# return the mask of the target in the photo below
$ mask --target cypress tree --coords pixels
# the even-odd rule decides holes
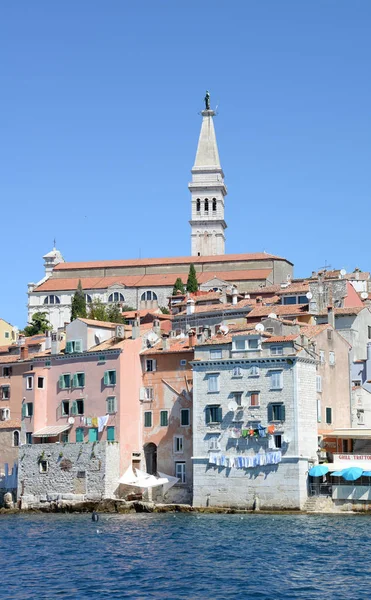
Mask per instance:
[[[79,317],[86,318],[87,314],[86,306],[86,302],[84,293],[82,289],[81,280],[79,280],[78,286],[76,291],[73,297],[71,305],[71,321],[72,321]]]
[[[188,292],[196,292],[198,289],[198,284],[196,275],[196,271],[193,262],[190,266],[187,282],[186,288]]]
[[[180,277],[178,277],[175,282],[173,289],[172,295],[175,296],[177,293],[177,291],[181,291],[182,294],[186,293],[185,292],[185,287]]]

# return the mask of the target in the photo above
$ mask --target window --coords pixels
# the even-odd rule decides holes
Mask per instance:
[[[104,372],[104,385],[108,386],[117,384],[116,383],[116,370],[109,370]]]
[[[232,395],[233,395],[233,399],[239,407],[240,405],[241,407],[242,399],[242,392],[233,392]]]
[[[116,302],[125,302],[125,299],[122,293],[118,292],[114,292],[110,294],[108,300],[109,303]]]
[[[84,428],[80,427],[79,427],[77,428],[76,429],[76,443],[79,443],[84,442]]]
[[[98,428],[91,428],[89,429],[88,440],[90,442],[94,442],[98,441]]]
[[[248,346],[249,350],[258,349],[259,347],[259,340],[257,339],[249,339],[248,342]]]
[[[330,407],[326,407],[326,424],[331,424],[332,422],[332,408]]]
[[[27,432],[26,435],[26,444],[32,444],[32,434],[31,432]]]
[[[67,374],[64,374],[60,375],[59,380],[59,388],[62,389],[67,389],[71,387],[71,376],[68,372]]]
[[[188,362],[184,359],[180,360],[180,365],[181,367],[185,367],[187,363]]]
[[[271,346],[270,350],[270,354],[273,356],[278,355],[283,355],[283,346]]]
[[[54,295],[48,295],[44,300],[44,304],[48,305],[59,304],[60,304],[60,300],[58,296]]]
[[[368,326],[368,339],[371,339],[371,326]]]
[[[91,303],[92,301],[92,299],[91,295],[87,294],[85,294],[85,302],[87,303]]]
[[[40,460],[39,465],[39,472],[42,473],[47,473],[48,471],[48,461],[46,460]]]
[[[1,419],[4,420],[9,420],[10,418],[10,409],[8,408],[2,408],[1,411]]]
[[[216,198],[213,198],[212,203],[212,208],[213,212],[216,212],[217,210],[217,203]]]
[[[12,374],[12,367],[3,367],[3,377],[10,377]]]
[[[258,377],[260,374],[260,370],[258,366],[254,365],[252,366],[251,366],[249,374],[252,377]]]
[[[160,413],[160,426],[168,426],[168,411],[166,410],[161,410]]]
[[[67,342],[66,341],[66,345],[65,352],[66,354],[83,352],[82,351],[82,340],[71,340]]]
[[[10,386],[2,386],[1,389],[1,398],[2,400],[6,400],[10,399]]]
[[[145,388],[141,388],[141,394],[140,399],[146,401],[152,401],[154,397],[154,391],[152,387],[143,387]]]
[[[327,329],[327,337],[330,342],[332,339],[332,329]]]
[[[69,433],[68,431],[64,431],[63,433],[62,431],[61,438],[61,442],[64,443],[68,443],[69,441]]]
[[[258,407],[260,404],[260,393],[258,392],[250,392],[249,395],[249,403],[250,407]]]
[[[201,204],[200,199],[197,199],[196,202],[196,212],[199,213],[200,213],[201,208]]]
[[[360,425],[364,425],[365,422],[364,417],[364,411],[363,409],[361,410],[357,410],[357,424]]]
[[[37,385],[38,389],[43,389],[44,387],[44,377],[38,377],[37,380]]]
[[[325,352],[324,350],[320,350],[319,353],[319,361],[321,365],[324,365],[325,363]]]
[[[152,411],[145,411],[144,414],[144,427],[152,427]]]
[[[297,303],[297,299],[296,296],[284,296],[283,299],[283,304],[286,305],[292,305]]]
[[[222,409],[220,405],[208,405],[205,409],[206,424],[215,423],[221,423],[222,421]]]
[[[219,392],[219,374],[212,374],[208,376],[208,392],[211,393]]]
[[[271,389],[274,390],[282,389],[283,387],[283,372],[281,371],[271,371],[270,375],[271,379]]]
[[[6,331],[5,333],[4,331],[4,337],[7,339],[11,338],[10,337],[10,332]]]
[[[236,366],[235,368],[234,366],[232,373],[232,377],[241,377],[242,375],[241,371],[241,367],[240,366]]]
[[[150,290],[148,290],[142,294],[141,297],[141,301],[157,301],[157,297],[156,293]]]
[[[335,352],[331,351],[329,353],[329,364],[330,366],[334,366],[335,364]]]
[[[32,417],[33,415],[33,403],[31,402],[27,403],[23,403],[22,406],[22,417]]]
[[[51,362],[50,360],[46,360],[45,363],[45,367],[51,367]]]
[[[316,392],[321,393],[322,391],[322,377],[319,375],[317,375],[316,378]]]
[[[353,386],[356,387],[361,387],[361,382],[360,380],[356,380],[354,381],[353,382]]]
[[[27,376],[26,381],[26,389],[28,390],[32,390],[33,388],[33,376]]]
[[[281,403],[273,403],[268,405],[268,420],[269,422],[276,421],[284,421],[285,419],[285,406]]]
[[[18,431],[14,431],[13,434],[13,445],[14,447],[18,447],[20,444],[20,432]]]
[[[308,299],[306,295],[299,295],[298,298],[298,303],[301,304],[308,304]]]
[[[322,419],[321,414],[321,398],[317,398],[317,422],[320,423]]]
[[[61,404],[61,412],[62,416],[69,416],[69,400],[63,400]]]
[[[156,371],[156,360],[152,359],[147,359],[146,362],[146,371],[148,372],[152,372]]]
[[[180,425],[183,426],[189,426],[190,424],[190,410],[188,409],[181,409],[180,414]]]
[[[108,414],[112,414],[116,412],[117,410],[116,401],[116,397],[112,396],[106,399],[106,411]]]
[[[173,441],[174,453],[183,453],[183,436],[174,436]]]
[[[186,475],[185,466],[186,466],[185,462],[176,462],[175,465],[175,475],[179,480],[182,484],[186,483]]]
[[[204,209],[205,213],[208,213],[209,209],[209,202],[207,198],[206,198],[204,202]]]
[[[222,350],[220,349],[213,349],[215,350],[210,350],[210,359],[212,360],[221,359],[222,357]]]
[[[82,399],[78,399],[80,400],[73,401],[71,405],[71,415],[83,415],[84,413],[84,400]]]
[[[274,444],[276,449],[281,449],[282,447],[282,435],[280,434],[275,434],[274,437]]]
[[[108,426],[107,429],[107,441],[109,441],[111,442],[115,441],[115,427],[113,426]]]
[[[238,339],[234,340],[234,349],[237,351],[244,351],[246,347],[246,340],[242,339]]]
[[[83,372],[78,372],[80,373],[75,373],[73,376],[73,387],[76,388],[81,388],[85,386],[85,373]]]
[[[207,441],[207,449],[211,451],[220,450],[220,442],[219,435],[213,435],[212,437],[211,435]]]

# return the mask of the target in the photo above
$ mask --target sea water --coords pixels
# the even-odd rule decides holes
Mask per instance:
[[[337,515],[274,515],[252,514],[245,515],[175,514],[100,515],[98,523],[92,522],[90,514],[29,514],[0,516],[0,599],[11,600],[136,599],[286,599],[290,598],[323,599],[356,599],[371,598],[371,575],[369,553],[371,546],[371,518],[367,516]]]

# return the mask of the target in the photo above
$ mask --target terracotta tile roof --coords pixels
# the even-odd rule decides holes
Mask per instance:
[[[332,329],[331,325],[327,324],[319,324],[317,325],[307,325],[300,328],[300,334],[306,335],[309,338],[315,337],[317,335],[321,333],[329,328]]]
[[[0,346],[0,354],[5,353],[7,353],[9,350],[10,346],[8,345],[6,346]]]
[[[365,309],[367,309],[368,308],[363,305],[361,306],[351,307],[335,308],[334,311],[335,315],[356,315],[360,312]]]
[[[82,289],[89,291],[96,289],[106,289],[116,284],[120,284],[126,287],[132,287],[147,288],[161,286],[172,287],[177,278],[181,278],[185,284],[189,274],[181,273],[168,273],[166,274],[126,275],[101,277],[59,278],[50,278],[34,288],[34,292],[69,291],[76,290],[79,281],[81,281]],[[197,273],[197,279],[200,284],[204,283],[216,277],[226,281],[238,281],[265,280],[271,272],[271,269],[251,269],[249,270],[233,271],[203,272]]]
[[[60,271],[74,269],[79,269],[119,267],[126,267],[162,265],[189,264],[217,263],[226,262],[236,262],[254,260],[284,260],[290,262],[283,258],[269,254],[265,253],[236,254],[205,256],[195,257],[197,256],[179,257],[149,258],[137,259],[117,260],[78,262],[70,262],[60,263],[53,269]]]
[[[283,343],[284,342],[288,342],[296,340],[299,336],[298,332],[295,334],[286,335],[278,336],[274,336],[272,335],[269,339],[265,339],[262,343],[275,343],[279,342]]]
[[[265,296],[270,293],[275,294],[301,293],[305,293],[309,291],[309,285],[308,280],[292,280],[287,286],[286,283],[276,284],[260,287],[250,291],[250,294],[257,295],[261,295]],[[281,287],[284,285],[286,287]]]
[[[246,309],[246,312],[248,312],[248,307],[254,306],[256,302],[249,300],[244,300],[235,305],[230,304],[232,303],[220,304],[212,304],[204,306],[195,306],[195,310],[193,314],[205,313],[210,312],[225,312],[229,311]],[[183,317],[187,314],[186,310],[178,313],[173,316],[175,321],[179,316]]]
[[[169,340],[170,348],[166,352],[163,348],[163,343],[162,339],[156,346],[145,350],[140,354],[148,355],[149,354],[155,355],[156,354],[170,353],[187,352],[193,352],[194,348],[189,346],[189,340],[188,336],[180,339]]]
[[[115,327],[119,324],[115,323],[107,322],[91,319],[79,318],[79,320],[85,323],[90,326],[102,327],[103,328],[115,329]],[[129,326],[123,326],[126,327],[131,327]]]
[[[0,429],[20,429],[21,427],[21,420],[19,419],[14,419],[12,420],[0,421]]]
[[[369,280],[370,278],[370,273],[368,272],[358,272],[358,274],[353,272],[354,273],[349,273],[344,276],[344,279],[354,281],[358,281],[356,280],[362,281]]]
[[[4,355],[0,356],[0,364],[16,363],[17,362],[20,360],[20,355],[18,354],[14,354],[12,355]]]
[[[278,315],[295,315],[308,314],[308,305],[294,304],[296,305],[289,305],[255,306],[252,310],[247,316],[247,318],[251,318],[267,316],[271,313]]]

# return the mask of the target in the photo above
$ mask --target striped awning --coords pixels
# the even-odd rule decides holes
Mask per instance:
[[[56,426],[48,426],[41,429],[37,431],[32,434],[32,437],[55,437],[59,435],[61,433],[71,428],[71,424],[64,424],[66,425]]]

